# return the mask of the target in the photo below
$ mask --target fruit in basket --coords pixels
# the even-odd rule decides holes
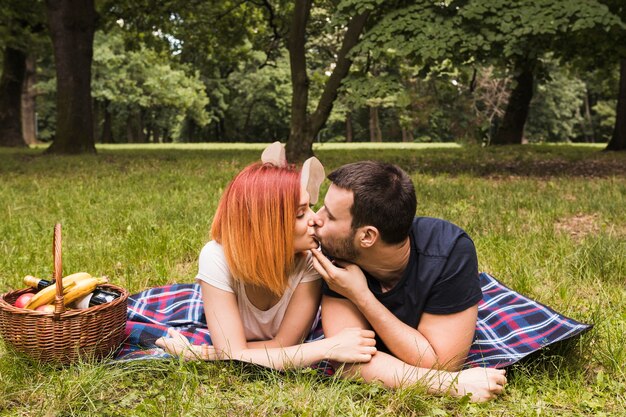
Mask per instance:
[[[53,301],[56,295],[56,285],[52,285],[47,287],[35,294],[35,295],[24,308],[33,310],[42,305],[49,304]],[[76,285],[76,282],[72,282],[66,286],[64,284],[64,289],[63,293],[66,294],[72,287]]]
[[[55,283],[52,281],[46,280],[29,275],[26,275],[23,279],[24,284],[28,286],[36,289],[41,290]],[[92,277],[89,273],[83,272],[73,274],[69,275],[63,278],[62,281],[64,287],[70,284],[70,283],[79,281],[83,279],[87,279]]]
[[[14,304],[14,306],[20,308],[24,308],[24,306],[36,295],[33,293],[27,293],[20,295],[17,299]]]
[[[93,277],[91,278],[82,280],[78,282],[75,282],[67,293],[64,293],[64,301],[65,305],[67,305],[78,299],[83,297],[91,293],[95,290],[97,286],[108,283],[108,279],[105,277]]]
[[[52,303],[56,295],[56,285],[51,285],[36,293],[35,295],[24,308],[31,309],[35,309],[39,306]],[[90,274],[83,272],[67,275],[62,280],[64,290],[63,292],[65,296],[74,286],[81,282],[89,280],[93,278]],[[37,278],[26,276],[23,281],[28,285],[35,285],[39,282]]]
[[[38,307],[34,310],[38,311],[50,313],[53,313],[55,309],[55,306],[50,304],[46,304]]]

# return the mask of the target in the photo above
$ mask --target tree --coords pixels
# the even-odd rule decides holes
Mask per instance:
[[[450,58],[458,65],[476,64],[493,65],[507,69],[513,79],[511,92],[504,116],[491,144],[521,143],[524,128],[537,77],[543,75],[542,59],[546,53],[555,49],[556,44],[577,34],[581,37],[594,28],[610,28],[620,24],[619,19],[604,5],[595,0],[583,2],[575,0],[527,0],[516,2],[501,0],[454,0],[443,2],[421,1],[387,14],[375,28],[366,34],[358,49],[378,51],[395,50],[399,55],[412,57],[426,68]]]
[[[262,142],[283,140],[289,135],[288,126],[285,121],[289,120],[289,111],[291,92],[289,63],[285,54],[275,59],[275,65],[262,65],[266,58],[265,52],[255,51],[251,60],[244,63],[228,77],[228,92],[224,98],[229,102],[223,116],[224,123],[224,133],[229,141]]]
[[[208,102],[204,87],[196,72],[172,59],[167,53],[159,53],[139,42],[132,51],[127,49],[121,28],[113,28],[106,33],[99,31],[95,34],[92,86],[92,94],[97,107],[103,113],[102,142],[112,142],[115,135],[118,142],[124,141],[119,131],[114,135],[113,119],[120,120],[125,130],[126,142],[142,142],[167,140],[173,131],[180,131],[184,120],[190,120],[199,126],[205,126],[210,119],[206,109]]]
[[[476,38],[484,37],[483,49],[487,51],[486,58],[492,59],[491,51],[503,56],[505,65],[510,69],[513,75],[513,87],[505,113],[491,144],[521,144],[530,105],[535,89],[536,79],[539,75],[544,80],[547,73],[543,60],[547,52],[557,50],[560,43],[567,42],[574,36],[582,38],[598,28],[607,28],[619,24],[619,20],[602,4],[596,1],[581,2],[574,0],[529,0],[512,4],[505,2],[471,1],[460,12],[464,19],[465,26],[475,34]]]
[[[546,81],[538,85],[530,109],[529,118],[525,128],[529,142],[531,141],[546,142],[569,141],[584,135],[576,132],[585,132],[584,126],[585,122],[582,111],[586,90],[584,82],[575,76],[568,66],[564,65],[558,60],[546,57],[543,64],[548,68],[549,77]]]
[[[312,114],[308,114],[309,95],[309,83],[306,62],[306,29],[311,10],[312,0],[296,0],[289,33],[288,46],[290,60],[292,85],[293,91],[291,109],[290,132],[286,148],[288,161],[301,161],[312,154],[312,145],[315,137],[328,119],[342,81],[348,74],[352,61],[349,53],[358,42],[374,6],[365,2],[355,8],[355,14],[347,23],[341,46],[337,54],[334,68],[325,85],[317,106]]]
[[[56,71],[57,93],[57,126],[56,137],[52,145],[48,148],[47,152],[52,153],[70,154],[81,153],[95,153],[91,95],[91,69],[93,53],[93,40],[96,23],[96,14],[94,6],[94,0],[46,0],[48,24],[53,45]]]
[[[256,65],[263,66],[270,58],[277,58],[282,45],[276,41],[269,23],[281,25],[282,8],[289,9],[290,2],[284,1],[285,5],[268,1],[258,2],[235,0],[184,1],[180,0],[107,0],[102,7],[104,24],[107,30],[121,26],[125,33],[126,42],[132,50],[138,48],[140,43],[147,48],[169,56],[173,64],[184,64],[196,70],[204,84],[209,100],[206,111],[211,117],[211,126],[199,126],[191,120],[187,121],[186,135],[193,141],[199,141],[194,136],[211,136],[215,140],[227,140],[226,135],[234,130],[228,126],[229,98],[237,87],[229,79],[230,75],[257,61],[256,52],[265,51],[267,56]],[[269,6],[272,14],[265,16]]]
[[[17,0],[2,0],[0,7],[0,16],[3,24],[0,28],[0,41],[3,51],[3,67],[0,79],[0,146],[15,146],[19,147],[26,146],[23,136],[21,114],[21,94],[26,72],[26,65],[28,52],[35,40],[37,34],[43,30],[42,23],[42,4],[38,1],[25,2]]]
[[[26,66],[26,54],[21,50],[10,47],[6,47],[4,52],[2,76],[0,80],[0,144],[3,146],[22,147],[26,146],[22,133],[21,114],[21,97],[22,85],[24,78]]]
[[[623,24],[619,27],[614,26],[609,34],[610,38],[609,42],[614,41],[614,50],[609,52],[610,56],[617,56],[619,60],[620,70],[617,105],[616,108],[616,119],[615,124],[611,138],[605,150],[610,151],[626,150],[626,45],[626,28],[624,24],[626,21],[626,6],[623,1],[615,0],[604,0],[603,2],[607,4],[611,11],[619,18]]]
[[[605,150],[610,151],[622,151],[626,150],[626,58],[620,58],[620,69],[619,88],[616,112],[616,121],[612,136]]]
[[[33,54],[26,57],[26,66],[25,75],[22,88],[21,101],[21,108],[22,112],[21,116],[22,120],[22,127],[24,140],[27,145],[35,144],[38,140],[36,134],[37,130],[36,123],[36,100],[37,92],[35,87],[36,81],[36,60]]]

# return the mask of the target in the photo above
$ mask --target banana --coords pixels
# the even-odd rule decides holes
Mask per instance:
[[[84,272],[80,272],[73,274],[67,276],[62,279],[63,286],[65,287],[72,282],[77,282],[84,279],[93,277],[88,273]],[[37,285],[40,280],[39,278],[30,275],[26,275],[23,280],[24,284],[28,286],[33,288],[37,288]],[[54,281],[53,284],[54,286]]]
[[[92,278],[92,277],[89,273],[83,272],[78,272],[80,273],[75,273],[67,276],[62,279],[63,285],[64,287],[70,283],[72,282],[76,282],[80,281],[84,279]]]
[[[56,285],[51,285],[36,293],[24,307],[24,308],[29,309],[35,309],[41,305],[50,304],[54,300],[56,293]],[[64,294],[70,291],[73,287],[77,285],[77,281],[73,281],[66,286],[64,284]]]
[[[64,304],[67,305],[80,298],[94,291],[97,285],[108,283],[108,279],[105,277],[93,277],[91,278],[82,280],[74,283],[68,292],[64,294]]]

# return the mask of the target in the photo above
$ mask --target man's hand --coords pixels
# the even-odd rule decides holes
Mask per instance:
[[[358,305],[357,297],[371,296],[372,295],[368,287],[365,276],[359,266],[347,262],[339,261],[332,262],[317,249],[312,249],[314,267],[326,282],[331,290],[347,298]]]
[[[504,392],[504,386],[507,382],[505,370],[492,368],[470,368],[451,375],[456,375],[447,389],[449,394],[455,397],[462,397],[468,394],[472,402],[484,402],[495,398]],[[446,393],[444,389],[441,393]]]

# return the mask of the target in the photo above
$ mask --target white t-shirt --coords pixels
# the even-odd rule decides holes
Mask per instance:
[[[228,266],[222,246],[215,241],[210,241],[202,249],[199,259],[199,269],[196,279],[203,281],[216,288],[230,292],[235,293],[239,310],[247,341],[264,340],[269,340],[274,338],[284,317],[287,308],[294,292],[299,283],[314,281],[320,279],[320,275],[315,271],[312,261],[312,256],[309,252],[306,256],[297,257],[294,273],[290,276],[288,286],[280,300],[268,310],[260,310],[251,303],[246,295],[244,283],[233,279]]]

